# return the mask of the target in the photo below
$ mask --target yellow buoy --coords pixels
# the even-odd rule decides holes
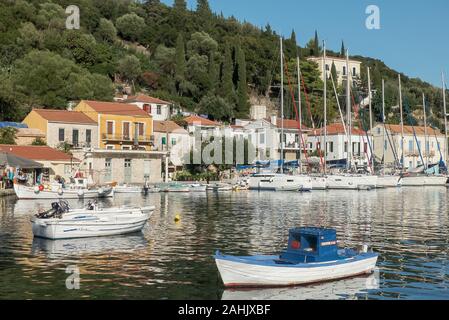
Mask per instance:
[[[181,219],[180,215],[178,214],[176,215],[174,220],[176,221],[174,222],[179,222]]]

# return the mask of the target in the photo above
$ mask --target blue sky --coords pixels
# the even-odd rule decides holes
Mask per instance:
[[[449,0],[410,1],[404,0],[347,0],[341,1],[327,0],[209,0],[212,11],[221,12],[226,16],[233,15],[241,21],[245,20],[258,26],[264,26],[268,23],[279,33],[289,37],[293,28],[295,30],[301,47],[314,36],[314,30],[318,30],[320,40],[325,40],[329,48],[333,50],[339,50],[343,39],[352,56],[358,54],[380,59],[393,69],[412,77],[418,77],[437,86],[441,86],[441,70],[445,71],[447,80],[449,76]],[[365,21],[368,16],[365,12],[367,5],[377,5],[380,11],[381,30],[368,30],[365,26]],[[196,0],[188,0],[189,9],[196,9]],[[171,5],[174,0],[161,0],[165,3]]]

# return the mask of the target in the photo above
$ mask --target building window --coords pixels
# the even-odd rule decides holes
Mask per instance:
[[[64,174],[66,175],[70,175],[72,170],[71,165],[67,164],[65,164],[64,167]]]
[[[106,145],[106,149],[109,150],[114,150],[115,148],[115,146],[113,145]]]
[[[344,151],[345,153],[348,152],[348,142],[345,142],[344,145]]]
[[[326,64],[326,71],[327,71],[331,70],[329,68],[329,64]]]
[[[346,76],[346,68],[347,67],[343,66],[343,76]]]
[[[328,150],[327,152],[333,153],[334,151],[334,146],[333,142],[328,142]]]
[[[157,115],[161,115],[162,113],[162,106],[161,105],[157,105]]]
[[[105,175],[104,177],[105,181],[111,181],[112,179],[112,159],[110,158],[106,158],[105,161]]]
[[[414,146],[413,140],[409,140],[409,152],[413,152]]]
[[[261,144],[265,144],[265,136],[262,132],[262,134],[260,134],[259,139],[259,143]]]
[[[124,163],[124,167],[127,168],[131,168],[131,166],[132,160],[130,159],[125,159]]]
[[[130,122],[123,122],[122,127],[123,125],[122,129],[123,139],[125,140],[129,140],[131,139],[130,130]]]
[[[122,150],[131,150],[131,146],[122,146]]]
[[[381,131],[381,129],[379,128],[377,128],[377,134],[380,135]]]
[[[59,142],[64,142],[65,140],[65,129],[63,128],[59,128]]]
[[[175,146],[177,141],[176,138],[172,138],[171,144],[174,146],[174,144]]]
[[[138,135],[140,136],[144,136],[145,132],[145,124],[143,123],[137,123],[138,129]]]
[[[86,132],[86,144],[90,145],[92,141],[92,131],[91,129],[87,129]]]
[[[167,142],[166,137],[162,137],[161,142],[162,140],[162,145],[166,145],[166,140]]]
[[[353,67],[353,76],[354,76],[358,75],[356,73],[356,69],[357,68]]]
[[[144,104],[143,106],[143,110],[148,113],[151,114],[151,105],[149,104]]]
[[[72,143],[74,147],[78,146],[79,142],[79,130],[77,129],[73,129],[72,136]]]
[[[114,133],[114,128],[115,124],[114,121],[108,121],[106,122],[107,128],[107,134],[109,135],[113,135]]]
[[[387,142],[386,140],[384,143],[384,150],[387,151],[387,146],[388,148]]]

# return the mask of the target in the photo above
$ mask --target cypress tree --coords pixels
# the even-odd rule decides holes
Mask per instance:
[[[320,56],[320,53],[319,40],[317,31],[315,31],[314,48],[313,46],[314,54],[316,57]]]
[[[217,58],[215,53],[211,52],[209,56],[209,73],[209,91],[213,93],[214,94],[218,91],[219,87],[219,63],[217,63]]]
[[[176,10],[182,11],[186,11],[187,9],[187,5],[186,0],[174,0],[174,3],[173,8]]]
[[[177,38],[175,55],[176,59],[175,64],[175,76],[176,84],[179,92],[179,85],[185,77],[186,69],[186,64],[185,49],[183,37],[181,33],[180,33]]]
[[[334,81],[336,85],[338,85],[337,82],[338,78],[337,77],[337,72],[336,67],[334,63],[335,62],[332,62],[331,71],[332,76]]]
[[[211,11],[208,0],[197,0],[197,8],[196,10],[200,15],[204,16],[212,14],[211,13]]]
[[[246,116],[248,113],[248,100],[247,85],[246,62],[245,55],[243,50],[239,45],[237,52],[237,57],[238,79],[238,85],[237,89],[238,101],[237,111],[236,114],[240,116]]]
[[[340,56],[343,57],[347,56],[346,55],[346,51],[343,40],[342,42]]]
[[[221,84],[221,96],[226,99],[232,104],[235,102],[235,96],[233,80],[233,63],[231,50],[228,43],[226,44],[222,75]]]
[[[297,45],[296,42],[297,41],[296,38],[296,34],[294,29],[293,28],[291,35],[290,40],[295,46]]]

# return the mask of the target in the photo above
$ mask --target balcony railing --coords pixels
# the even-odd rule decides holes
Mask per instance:
[[[114,142],[129,142],[131,143],[136,141],[140,143],[154,143],[154,136],[150,136],[140,135],[136,137],[129,135],[121,135],[103,134],[101,138],[105,141]]]

